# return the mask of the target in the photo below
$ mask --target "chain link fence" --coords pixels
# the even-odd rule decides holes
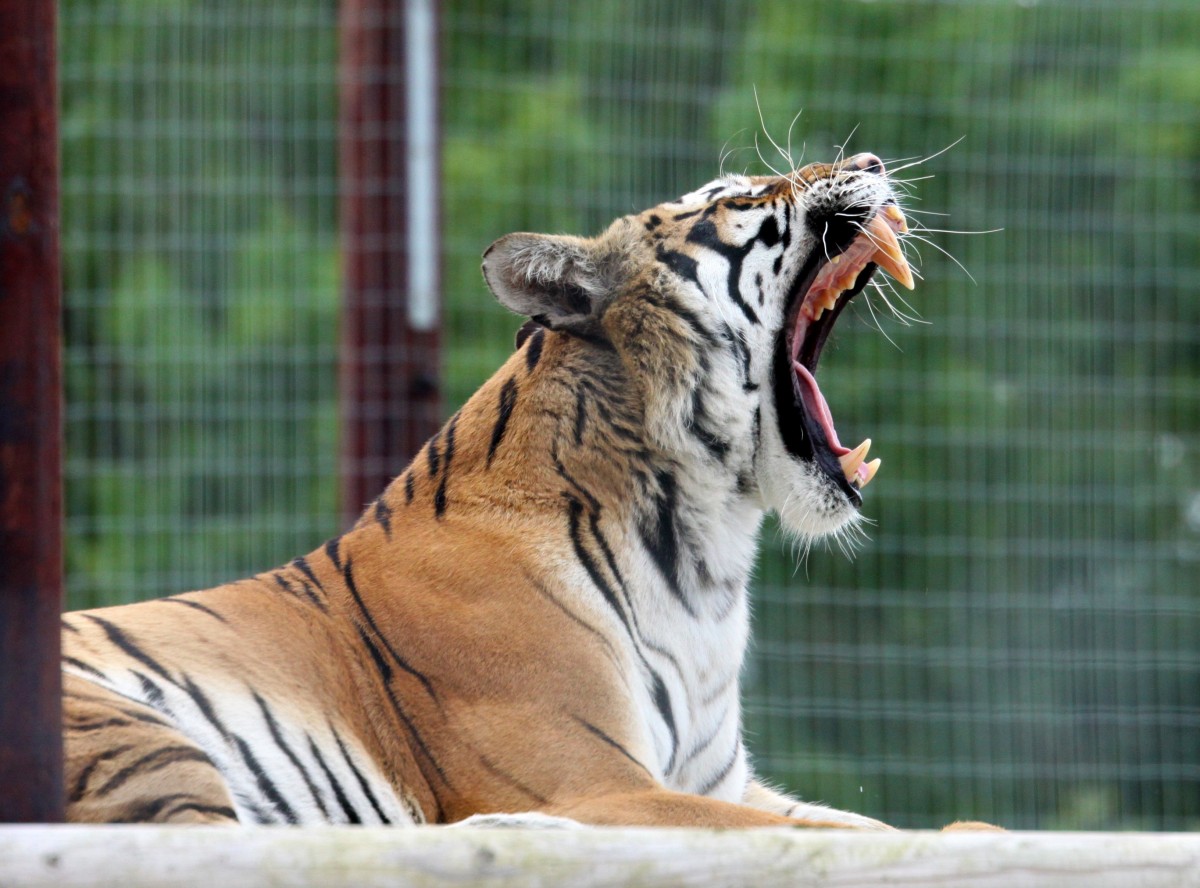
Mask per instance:
[[[508,355],[517,321],[494,305],[478,274],[480,252],[509,230],[594,233],[614,217],[683,193],[718,172],[783,165],[762,130],[806,160],[827,159],[841,148],[879,152],[908,181],[910,217],[924,225],[914,306],[923,320],[907,326],[865,306],[841,321],[822,364],[822,385],[848,441],[870,434],[885,465],[864,506],[875,527],[853,560],[818,548],[799,560],[769,525],[756,590],[756,646],[747,670],[747,726],[760,770],[799,793],[910,827],[964,816],[1033,828],[1200,828],[1200,472],[1200,299],[1200,193],[1200,10],[1189,0],[1027,0],[847,2],[453,0],[441,4],[444,275],[443,378],[451,411]],[[60,7],[66,317],[68,586],[71,607],[126,601],[212,585],[308,551],[337,531],[337,9],[334,1],[78,0]]]

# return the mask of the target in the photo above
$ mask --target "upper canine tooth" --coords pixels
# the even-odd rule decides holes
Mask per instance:
[[[914,280],[895,233],[891,227],[880,215],[875,215],[867,226],[867,232],[877,249],[872,260],[908,289],[914,289]]]

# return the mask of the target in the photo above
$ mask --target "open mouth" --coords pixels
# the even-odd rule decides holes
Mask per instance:
[[[865,287],[879,267],[908,289],[914,286],[912,273],[902,253],[897,235],[908,231],[904,216],[894,203],[887,204],[842,244],[827,243],[810,257],[798,275],[776,350],[774,380],[779,427],[785,446],[794,456],[815,462],[843,491],[854,505],[861,504],[860,490],[872,480],[882,460],[866,460],[871,443],[868,437],[854,449],[843,446],[838,437],[829,407],[814,377],[820,353],[838,316],[851,299]]]

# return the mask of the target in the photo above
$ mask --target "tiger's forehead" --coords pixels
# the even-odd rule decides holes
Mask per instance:
[[[734,198],[752,201],[766,201],[781,197],[793,197],[813,183],[823,179],[834,178],[844,173],[856,171],[852,159],[834,163],[811,163],[783,175],[764,176],[728,175],[720,177],[662,206],[692,208]]]
[[[669,206],[690,207],[709,204],[723,199],[736,198],[754,199],[759,198],[770,198],[777,195],[780,187],[789,185],[786,177],[761,176],[727,175],[714,180],[668,203]]]

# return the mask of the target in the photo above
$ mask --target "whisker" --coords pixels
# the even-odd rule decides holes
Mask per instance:
[[[790,173],[794,167],[790,158],[790,154],[783,149],[770,134],[766,125],[756,87],[753,88],[755,102],[763,135],[767,138],[778,154],[783,158],[787,165]],[[768,167],[778,176],[782,177],[784,176],[768,164]]]
[[[918,229],[923,232],[932,233],[963,235],[976,235],[1000,233],[1006,230],[1003,228],[999,228],[987,230],[957,230],[929,228],[923,225]]]
[[[925,243],[937,250],[952,261],[956,265],[966,274],[973,284],[977,284],[976,280],[961,262],[950,253],[935,242],[914,232],[910,232],[908,238]]]
[[[894,170],[889,171],[889,178],[896,173],[927,162],[947,152],[962,142],[967,137],[963,135],[943,148],[934,153],[919,159],[901,165]]]

